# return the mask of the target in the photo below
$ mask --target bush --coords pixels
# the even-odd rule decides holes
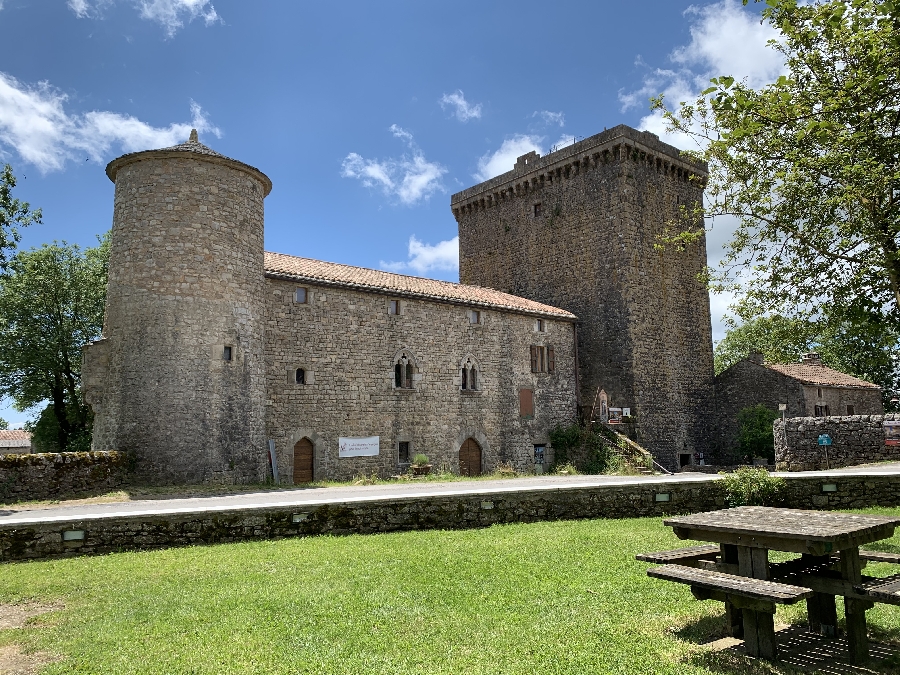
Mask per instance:
[[[753,506],[779,506],[783,501],[784,497],[785,479],[770,475],[765,468],[743,467],[730,474],[722,473],[727,505],[731,507],[748,505]]]
[[[778,413],[769,408],[763,404],[744,408],[738,414],[737,420],[739,427],[739,445],[741,454],[750,458],[751,463],[754,456],[765,457],[770,463],[774,463],[775,457],[773,423],[778,417]]]
[[[412,465],[417,466],[427,466],[429,462],[428,458],[425,454],[419,453],[413,457]]]
[[[588,427],[584,427],[578,424],[573,424],[566,427],[557,427],[550,431],[550,440],[554,453],[554,464],[548,469],[552,473],[558,468],[571,463],[580,473],[589,474],[601,474],[607,470],[610,460],[610,452],[597,435]]]

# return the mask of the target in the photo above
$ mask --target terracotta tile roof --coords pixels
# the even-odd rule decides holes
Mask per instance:
[[[275,253],[266,252],[264,264],[265,274],[270,277],[336,286],[408,297],[416,297],[430,300],[493,308],[519,313],[544,316],[571,321],[577,318],[568,311],[488,288],[417,277]]]
[[[765,364],[766,367],[798,380],[806,384],[826,386],[873,389],[881,389],[878,385],[870,383],[852,376],[835,370],[826,366],[802,363],[792,363],[788,364]]]
[[[0,440],[25,440],[30,441],[31,437],[31,433],[23,430],[0,430]]]

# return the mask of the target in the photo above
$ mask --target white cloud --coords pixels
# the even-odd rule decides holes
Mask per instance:
[[[647,74],[640,89],[628,93],[620,92],[619,97],[623,111],[636,106],[649,106],[649,98],[663,93],[670,109],[684,101],[693,101],[708,87],[710,78],[725,75],[744,81],[750,86],[757,88],[773,81],[785,70],[782,56],[767,44],[767,40],[778,38],[778,33],[767,23],[760,23],[759,16],[752,8],[744,9],[738,0],[722,0],[718,3],[702,7],[693,6],[684,12],[691,22],[691,41],[686,45],[677,48],[670,54],[671,68],[656,68]],[[686,136],[666,133],[662,115],[657,111],[643,117],[638,127],[655,133],[668,142],[685,149],[696,149],[695,142]]]
[[[367,159],[354,152],[349,153],[342,162],[342,177],[359,179],[365,187],[379,187],[386,195],[398,198],[404,205],[411,205],[423,200],[428,200],[434,192],[442,190],[441,177],[448,171],[437,162],[429,162],[415,142],[412,134],[395,124],[390,127],[391,134],[405,141],[411,151],[399,158],[389,158],[385,160]]]
[[[82,114],[73,114],[65,111],[67,96],[46,82],[31,86],[20,82],[11,76],[0,72],[0,154],[6,155],[11,148],[24,160],[34,165],[43,173],[63,169],[68,160],[81,161],[85,158],[99,162],[110,160],[113,150],[127,152],[170,146],[186,140],[192,127],[203,133],[211,133],[219,137],[222,133],[211,124],[198,104],[191,102],[192,121],[188,123],[173,123],[165,127],[154,127],[132,116],[108,111],[93,111]]]
[[[474,176],[478,181],[485,181],[498,175],[512,170],[518,157],[532,151],[536,151],[539,155],[543,153],[541,145],[543,136],[519,134],[505,140],[499,149],[492,154],[488,153],[478,159],[478,169]]]
[[[558,112],[553,112],[544,110],[542,111],[535,111],[531,117],[540,117],[546,124],[556,124],[560,127],[564,127],[565,121],[564,113],[562,111]]]
[[[422,242],[413,235],[409,240],[408,249],[409,259],[404,262],[380,262],[380,268],[395,272],[412,271],[418,275],[422,275],[435,270],[459,271],[459,240],[458,236],[446,241],[442,241],[434,245],[430,245]]]
[[[161,25],[166,33],[167,37],[173,37],[178,30],[186,23],[202,17],[207,26],[222,20],[209,0],[132,0],[142,19],[154,21]],[[112,4],[117,0],[68,0],[67,4],[78,18],[101,18],[104,9]]]
[[[467,102],[461,89],[449,94],[444,94],[439,102],[443,110],[450,106],[458,120],[462,122],[466,122],[470,119],[475,118],[477,119],[481,117],[481,103],[472,105]]]

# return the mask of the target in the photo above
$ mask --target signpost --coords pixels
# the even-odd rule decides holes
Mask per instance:
[[[830,469],[829,461],[828,456],[828,446],[832,445],[832,440],[829,434],[822,434],[818,436],[818,445],[824,448],[826,464],[826,469]]]

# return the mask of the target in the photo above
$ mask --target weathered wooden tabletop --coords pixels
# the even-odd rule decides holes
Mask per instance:
[[[870,515],[751,506],[667,518],[662,522],[671,527],[679,538],[714,542],[759,548],[819,555],[857,547],[862,544],[889,538],[900,523],[900,518]]]

